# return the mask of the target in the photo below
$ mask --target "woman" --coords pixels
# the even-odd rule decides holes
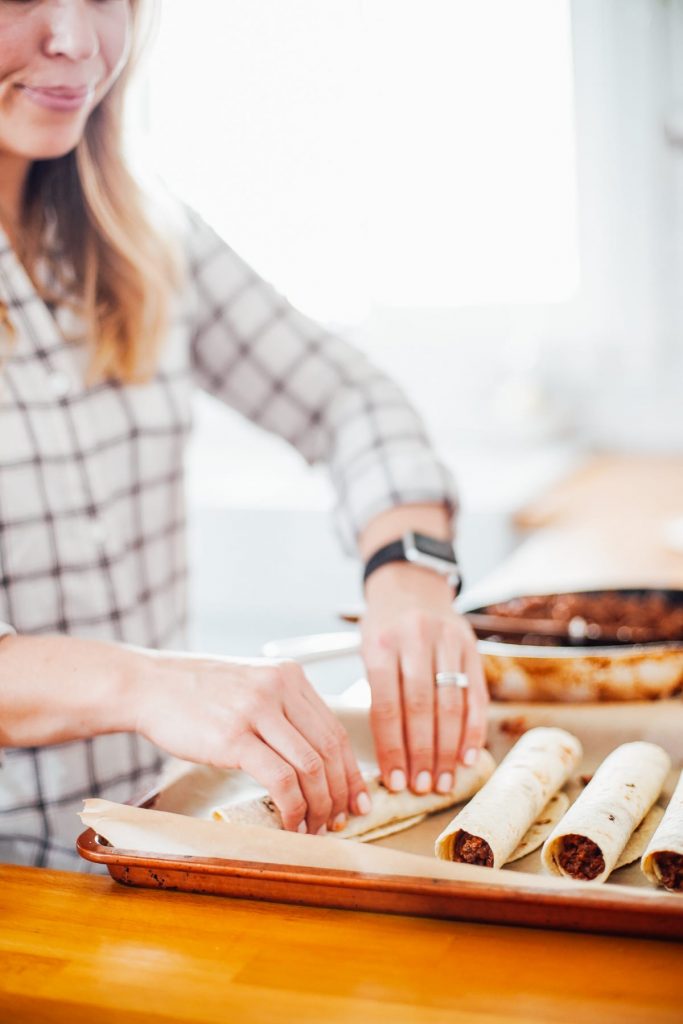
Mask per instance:
[[[472,761],[484,740],[486,691],[471,632],[452,609],[453,589],[444,575],[398,560],[391,545],[407,530],[419,530],[437,540],[449,537],[452,500],[447,477],[425,439],[420,421],[396,387],[354,350],[289,307],[196,217],[186,212],[154,217],[121,158],[120,115],[130,55],[141,17],[140,0],[0,0],[0,297],[4,314],[0,384],[0,620],[0,744],[7,748],[0,776],[0,858],[44,865],[72,866],[76,812],[84,795],[125,799],[158,770],[160,750],[190,760],[246,770],[268,789],[278,805],[286,828],[319,833],[342,826],[348,813],[368,813],[369,797],[345,734],[297,666],[162,653],[183,648],[185,619],[184,445],[190,426],[190,392],[196,383],[295,445],[310,462],[327,461],[337,490],[341,533],[368,563],[362,649],[373,694],[372,723],[383,780],[393,790],[449,789],[458,759]]]

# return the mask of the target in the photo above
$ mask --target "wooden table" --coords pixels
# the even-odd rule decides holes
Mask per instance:
[[[457,1024],[542,1021],[607,1024],[679,1024],[683,1019],[682,975],[683,945],[678,944],[273,905],[159,891],[126,889],[106,878],[15,867],[0,868],[0,1019],[4,1024],[70,1022],[142,1024],[264,1022],[386,1022],[392,1024],[445,1021]]]

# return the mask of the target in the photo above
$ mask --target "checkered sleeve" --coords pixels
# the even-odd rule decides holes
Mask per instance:
[[[262,427],[288,440],[310,464],[327,463],[337,497],[335,519],[344,547],[350,553],[355,552],[358,534],[373,517],[388,509],[406,503],[440,503],[452,514],[456,508],[455,488],[448,470],[437,458],[425,432],[423,422],[397,385],[375,367],[359,350],[298,312],[233,252],[211,229],[192,213],[188,239],[190,284],[194,295],[192,351],[193,370],[199,385]]]

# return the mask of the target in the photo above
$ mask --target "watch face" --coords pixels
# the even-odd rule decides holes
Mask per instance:
[[[448,541],[444,541],[418,533],[413,534],[416,549],[423,554],[436,558],[451,562],[455,561],[454,553],[452,544]]]

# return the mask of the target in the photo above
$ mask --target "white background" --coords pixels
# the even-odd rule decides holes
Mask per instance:
[[[683,237],[683,151],[669,140],[683,108],[683,2],[677,0],[359,0],[203,0],[189,12],[185,0],[163,0],[160,29],[145,85],[146,130],[136,143],[174,191],[192,204],[265,276],[305,311],[346,331],[409,388],[442,449],[463,474],[466,493],[475,506],[515,503],[553,464],[552,453],[583,445],[678,448],[683,441],[676,380],[681,368]],[[194,486],[216,501],[242,504],[315,503],[319,485],[295,473],[297,459],[213,410],[203,410],[204,430]],[[273,473],[236,472],[230,488],[215,484],[209,449],[234,436],[245,453],[244,467],[269,460]],[[477,469],[504,449],[502,485],[493,490]],[[511,447],[521,460],[506,482]]]

